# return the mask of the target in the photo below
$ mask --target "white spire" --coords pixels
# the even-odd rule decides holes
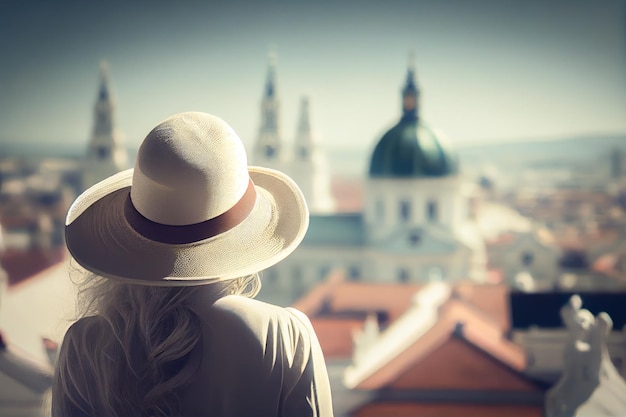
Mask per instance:
[[[290,166],[287,172],[299,185],[306,199],[312,213],[333,212],[335,203],[330,190],[330,174],[326,155],[316,144],[314,132],[311,122],[309,99],[304,95],[300,102],[300,116],[294,142],[293,154],[289,161]]]
[[[114,103],[112,98],[109,77],[109,71],[107,61],[102,61],[100,64],[100,85],[95,107],[95,115],[93,136],[105,136],[109,139],[113,140],[114,120]]]
[[[302,160],[309,159],[313,152],[313,138],[311,130],[310,118],[309,101],[307,96],[302,96],[300,103],[300,116],[295,141],[296,154],[295,156],[297,160]]]
[[[266,84],[263,94],[261,106],[261,122],[258,137],[254,149],[252,160],[255,165],[264,166],[277,169],[281,169],[282,159],[282,142],[279,124],[279,112],[280,104],[277,95],[277,87],[275,71],[276,69],[276,55],[273,51],[268,54],[268,68]]]
[[[115,105],[110,84],[109,69],[106,61],[101,61],[100,66],[100,84],[94,108],[94,121],[92,135],[88,147],[83,175],[83,187],[86,188],[109,176],[127,168],[127,154],[122,142],[121,137],[115,129]]]

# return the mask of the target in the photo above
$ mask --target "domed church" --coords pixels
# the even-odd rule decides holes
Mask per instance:
[[[348,279],[373,282],[414,282],[471,280],[477,282],[485,281],[486,274],[486,256],[484,243],[474,224],[470,208],[470,190],[460,176],[457,156],[441,134],[426,124],[420,117],[420,92],[415,80],[415,71],[412,65],[408,68],[405,85],[402,90],[402,114],[399,121],[380,138],[372,153],[364,191],[365,203],[362,213],[312,215],[309,229],[303,243],[294,254],[272,269],[264,272],[263,298],[280,303],[290,302],[322,279],[334,268],[344,268]]]

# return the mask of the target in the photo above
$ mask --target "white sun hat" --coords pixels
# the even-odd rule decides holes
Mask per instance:
[[[239,137],[227,123],[213,115],[197,112],[176,114],[162,122],[147,135],[139,149],[134,169],[123,171],[96,184],[79,196],[70,207],[66,220],[66,243],[72,257],[87,270],[104,277],[153,285],[195,285],[236,278],[256,273],[281,261],[299,245],[308,229],[309,215],[303,194],[293,180],[279,171],[258,167],[248,167],[245,149]]]

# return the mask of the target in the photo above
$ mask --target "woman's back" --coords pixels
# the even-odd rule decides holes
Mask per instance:
[[[253,415],[266,416],[328,416],[333,410],[322,408],[330,406],[330,389],[323,357],[314,333],[306,316],[294,309],[285,309],[241,296],[227,296],[210,305],[195,304],[199,314],[203,338],[200,367],[182,396],[183,414],[188,416],[215,415],[227,417]]]
[[[190,309],[197,314],[200,334],[199,342],[176,370],[174,378],[185,383],[172,391],[159,392],[159,396],[176,394],[182,417],[214,416],[227,417],[256,416],[332,416],[329,384],[323,356],[314,332],[307,317],[295,309],[279,307],[238,295],[224,296],[213,303],[199,287],[190,301]],[[99,316],[82,318],[69,329],[60,353],[71,366],[84,372],[83,381],[95,389],[102,389],[89,374],[97,372],[88,356],[102,354],[103,341],[117,338],[108,321]],[[116,390],[129,384],[130,389],[141,381],[112,381]],[[80,401],[70,415],[81,416],[80,408],[90,410],[85,401]],[[142,363],[131,364],[136,369],[142,369]],[[85,390],[82,383],[73,390]],[[108,351],[109,356],[120,356]]]

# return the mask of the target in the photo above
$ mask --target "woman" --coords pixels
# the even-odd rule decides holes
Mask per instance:
[[[239,137],[223,120],[211,115],[197,112],[174,115],[153,129],[140,146],[134,170],[122,171],[87,190],[71,205],[66,222],[66,242],[75,266],[89,276],[82,291],[84,314],[68,331],[61,347],[52,390],[52,413],[53,417],[202,416],[238,417],[243,416],[332,416],[330,389],[322,352],[310,322],[302,313],[253,300],[260,287],[258,273],[285,258],[300,244],[308,226],[308,210],[301,192],[291,179],[276,170],[247,166],[246,153]]]

